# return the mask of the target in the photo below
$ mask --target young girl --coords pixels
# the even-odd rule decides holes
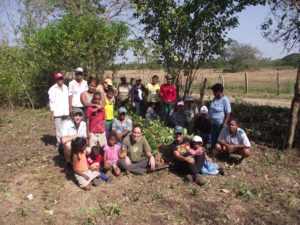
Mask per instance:
[[[108,139],[110,132],[111,134],[113,120],[114,118],[114,103],[115,105],[114,91],[112,87],[109,87],[106,95],[105,102],[105,107],[104,105],[105,110],[106,128],[106,136]]]
[[[99,146],[93,146],[89,155],[87,158],[87,162],[90,170],[93,171],[99,171],[100,173],[100,178],[96,179],[94,179],[93,184],[96,186],[100,185],[102,181],[104,181],[108,182],[112,181],[112,178],[108,176],[104,173],[102,172],[101,167],[103,160],[101,153],[100,155],[100,150],[101,150]]]
[[[85,151],[87,144],[86,139],[82,137],[77,137],[76,139],[72,141],[71,146],[72,144],[72,155],[73,169],[75,173],[75,177],[80,187],[85,190],[89,190],[91,181],[100,176],[100,173],[97,171],[93,171],[89,170]]]
[[[119,160],[120,149],[119,145],[116,145],[116,138],[114,135],[110,135],[109,138],[108,143],[109,144],[104,147],[104,169],[108,171],[109,170],[112,168],[113,172],[116,176],[119,176],[121,174],[121,170],[120,169],[117,165],[117,161]]]
[[[216,164],[211,162],[212,160],[207,155],[204,147],[202,146],[203,142],[201,137],[196,135],[196,136],[193,137],[192,141],[192,145],[189,151],[192,155],[200,155],[205,154],[205,162],[201,170],[202,174],[215,175],[219,174],[221,175],[225,175],[224,169]]]

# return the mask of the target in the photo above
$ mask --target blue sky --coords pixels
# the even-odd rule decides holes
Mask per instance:
[[[280,44],[276,44],[270,43],[265,39],[262,36],[261,32],[260,27],[263,22],[268,14],[270,10],[269,6],[253,6],[249,7],[239,15],[239,26],[228,33],[229,37],[241,43],[248,44],[257,48],[261,51],[262,57],[267,58],[273,58],[271,59],[281,58],[290,53],[283,52],[283,46]]]

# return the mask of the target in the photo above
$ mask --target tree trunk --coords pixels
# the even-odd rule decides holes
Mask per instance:
[[[284,147],[285,149],[289,149],[293,147],[295,136],[296,135],[297,135],[296,129],[297,130],[298,117],[300,109],[300,63],[299,61],[298,66],[297,76],[294,88],[294,96],[291,105],[290,115],[287,133]]]
[[[200,88],[200,107],[204,106],[203,105],[203,101],[205,93],[207,81],[207,78],[205,78],[203,82],[201,87]]]

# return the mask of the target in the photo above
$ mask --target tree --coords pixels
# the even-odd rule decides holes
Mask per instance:
[[[240,71],[248,66],[253,64],[260,60],[260,55],[261,55],[260,51],[256,48],[248,44],[243,44],[235,42],[232,42],[226,49],[225,47],[224,55],[225,59],[229,64],[231,67],[231,71],[234,72]]]
[[[31,60],[35,62],[44,63],[43,68],[50,67],[57,67],[67,69],[72,69],[79,65],[83,66],[85,69],[93,74],[103,75],[104,71],[117,55],[123,55],[129,46],[127,39],[129,33],[129,29],[123,22],[113,22],[109,23],[104,19],[88,14],[80,17],[69,14],[66,14],[62,19],[57,22],[48,24],[47,26],[36,31],[29,30],[24,33],[24,45],[27,50]]]
[[[144,25],[144,31],[154,44],[158,46],[162,56],[164,63],[167,72],[175,76],[175,81],[178,91],[184,75],[185,81],[184,95],[188,93],[196,75],[197,70],[199,69],[201,64],[216,55],[220,53],[223,46],[229,42],[225,37],[228,30],[237,26],[238,22],[236,14],[244,9],[247,5],[263,3],[265,1],[234,1],[230,0],[214,1],[187,0],[183,1],[167,0],[163,1],[155,0],[132,0],[133,5],[136,9],[134,16],[139,19],[140,23]]]
[[[282,43],[285,51],[289,52],[295,48],[299,53],[300,49],[300,6],[299,1],[295,0],[269,0],[268,2],[271,7],[271,14],[262,25],[262,29],[264,33],[264,37],[271,42],[278,43]],[[286,137],[285,148],[288,149],[293,147],[296,134],[296,130],[298,122],[298,118],[300,110],[300,64],[298,61],[298,70],[295,84],[294,89],[294,96],[292,100],[290,114],[288,129]]]

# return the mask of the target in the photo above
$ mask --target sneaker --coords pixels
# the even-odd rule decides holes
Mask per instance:
[[[100,178],[95,178],[92,182],[94,186],[98,186],[101,185],[102,181]]]
[[[192,182],[193,180],[193,176],[191,174],[187,174],[189,175],[186,175],[185,180],[188,182]]]
[[[225,175],[225,172],[223,167],[221,167],[217,170],[219,170],[219,174],[223,176]]]
[[[201,178],[200,174],[196,174],[195,176],[194,174],[194,182],[200,186],[202,186],[206,184],[206,181]]]

